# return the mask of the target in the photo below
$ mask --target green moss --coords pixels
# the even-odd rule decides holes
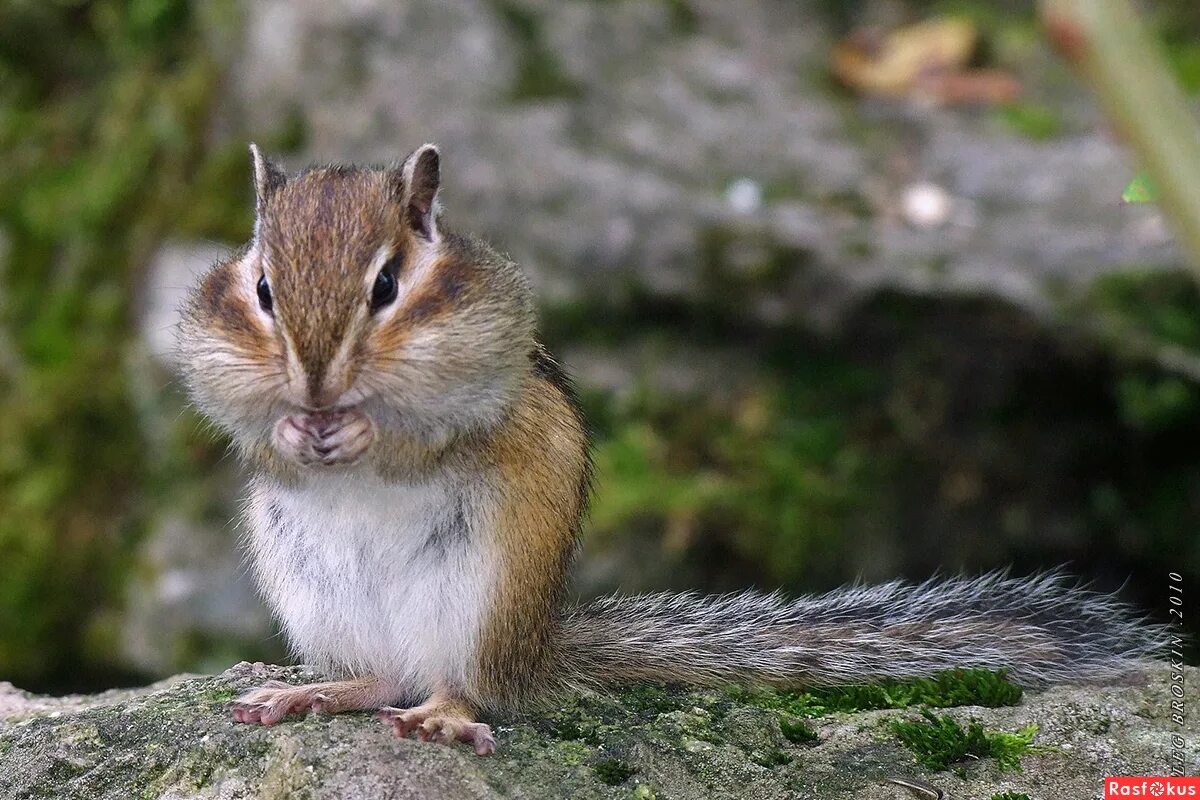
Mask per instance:
[[[698,740],[714,745],[724,745],[727,740],[712,724],[724,715],[715,715],[706,709],[697,707],[688,712],[679,713],[676,718],[681,718],[681,730],[685,739]]]
[[[218,687],[209,692],[205,693],[203,696],[204,701],[216,704],[223,704],[229,702],[236,696],[236,692],[232,688],[226,687]]]
[[[1165,0],[1155,4],[1150,11],[1154,26],[1164,42],[1167,59],[1173,73],[1186,92],[1193,94],[1200,93],[1200,46],[1197,42],[1197,36],[1200,32],[1200,13],[1195,4],[1184,0]]]
[[[811,265],[815,257],[812,252],[804,248],[781,243],[765,235],[748,236],[745,232],[729,226],[715,225],[703,228],[697,236],[698,280],[697,291],[706,296],[704,302],[718,306],[729,301],[729,297],[741,297],[746,290],[775,292],[784,290],[791,278]],[[768,200],[787,196],[780,184],[767,185],[765,193]]]
[[[1193,41],[1191,42],[1176,42],[1168,46],[1166,50],[1168,61],[1176,78],[1187,93],[1192,95],[1200,94],[1200,45]]]
[[[1007,791],[1002,793],[998,793],[991,796],[990,800],[1032,800],[1027,794],[1020,792]]]
[[[1090,288],[1082,313],[1100,315],[1114,338],[1121,338],[1135,334],[1159,343],[1176,345],[1200,353],[1200,289],[1189,272],[1154,269],[1131,270],[1108,275],[1097,280]]]
[[[604,783],[611,786],[622,784],[636,773],[637,769],[623,761],[613,758],[609,758],[594,764],[592,768],[599,779]]]
[[[555,763],[571,766],[583,764],[591,755],[593,751],[584,741],[563,741],[552,744],[550,748],[553,752],[553,758]]]
[[[213,141],[210,119],[239,13],[232,0],[200,4],[186,0],[100,0],[88,3],[15,3],[0,15],[0,201],[0,239],[4,244],[0,315],[0,504],[6,511],[0,527],[4,579],[0,580],[0,672],[30,688],[73,689],[141,680],[113,669],[113,625],[132,555],[148,519],[167,501],[178,507],[182,488],[223,455],[224,445],[198,433],[194,415],[178,413],[179,398],[172,390],[154,393],[170,379],[154,373],[135,347],[131,311],[148,258],[165,237],[243,241],[250,231],[252,202],[245,142],[239,131],[233,141]],[[261,130],[255,138],[275,152],[303,141],[303,123],[293,114],[277,136]],[[164,440],[148,441],[149,432],[165,428]],[[146,424],[147,415],[161,415],[165,425]]]
[[[1031,725],[1015,733],[987,731],[977,721],[971,721],[965,728],[949,716],[937,716],[928,710],[922,710],[923,721],[893,721],[892,729],[897,738],[912,752],[921,765],[933,770],[944,770],[968,758],[993,758],[1000,769],[1019,769],[1019,759],[1029,751],[1037,726]]]
[[[549,722],[551,735],[558,739],[570,741],[579,741],[592,745],[597,745],[601,744],[600,729],[601,723],[599,719],[589,715],[578,709],[572,709],[554,712],[549,715]]]
[[[688,706],[688,699],[683,688],[657,683],[642,683],[626,687],[621,694],[621,701],[631,711],[642,716],[656,716],[680,710]]]
[[[1200,387],[1182,377],[1135,371],[1118,377],[1115,392],[1122,418],[1133,428],[1149,431],[1159,431],[1168,430],[1188,420],[1200,406]]]
[[[785,716],[780,719],[780,726],[781,732],[785,739],[795,744],[816,744],[819,740],[819,736],[806,722],[798,718]]]
[[[695,11],[687,0],[664,0],[668,9],[673,31],[680,35],[690,35],[697,30],[699,21]]]
[[[736,699],[762,707],[776,709],[798,717],[819,717],[832,712],[853,712],[877,709],[900,709],[918,705],[943,708],[972,705],[990,707],[1009,706],[1019,704],[1023,689],[1007,680],[1003,672],[971,669],[945,671],[931,678],[925,678],[816,689],[805,691],[734,691]]]

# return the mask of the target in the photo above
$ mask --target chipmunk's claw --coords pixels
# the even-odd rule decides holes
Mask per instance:
[[[495,753],[496,743],[488,724],[478,722],[452,710],[437,707],[419,706],[408,709],[386,707],[377,712],[377,717],[392,726],[396,735],[402,737],[414,735],[420,740],[450,745],[456,741],[470,744],[479,757]]]

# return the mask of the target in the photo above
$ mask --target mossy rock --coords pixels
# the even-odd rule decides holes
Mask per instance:
[[[1158,665],[1111,685],[1057,688],[1025,694],[1018,706],[954,708],[947,713],[964,724],[974,719],[990,731],[1018,731],[1037,724],[1036,745],[1008,772],[988,758],[966,761],[945,772],[925,769],[894,735],[896,720],[913,718],[912,710],[838,711],[808,722],[817,740],[796,741],[786,734],[785,712],[740,700],[730,693],[638,686],[611,694],[571,698],[542,711],[491,718],[500,749],[492,758],[476,758],[468,750],[399,739],[367,713],[295,718],[270,728],[234,725],[225,709],[230,698],[270,678],[300,682],[318,677],[306,668],[242,663],[217,676],[180,676],[145,688],[59,698],[34,696],[0,683],[0,796],[7,798],[371,798],[384,796],[436,798],[553,797],[592,798],[892,798],[904,791],[886,780],[891,777],[916,778],[967,800],[1023,791],[1033,797],[1086,797],[1098,792],[1105,774],[1148,774],[1163,768],[1173,732],[1187,740],[1186,764],[1198,764],[1196,722],[1177,732],[1169,721],[1169,669]],[[1200,671],[1188,668],[1187,680],[1195,686]]]

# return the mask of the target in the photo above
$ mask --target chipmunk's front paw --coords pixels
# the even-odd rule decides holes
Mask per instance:
[[[406,709],[387,707],[376,713],[378,718],[391,725],[397,736],[406,737],[415,734],[419,740],[450,744],[458,741],[470,744],[478,756],[490,755],[495,752],[496,744],[490,728],[487,724],[478,722],[454,708],[444,707],[433,703]]]
[[[304,466],[331,466],[352,464],[364,455],[375,439],[375,428],[370,418],[354,408],[334,411],[287,415],[278,421],[273,432],[273,443],[277,450],[286,457]]]
[[[314,685],[295,686],[278,681],[269,681],[262,686],[232,701],[229,706],[235,721],[242,723],[273,725],[289,715],[306,711],[324,712],[331,700]]]

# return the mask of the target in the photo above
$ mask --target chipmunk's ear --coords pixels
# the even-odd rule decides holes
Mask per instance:
[[[426,144],[416,150],[406,158],[399,170],[400,195],[405,223],[420,236],[432,242],[437,239],[437,197],[440,186],[440,156],[436,145]]]
[[[269,199],[285,185],[287,181],[286,175],[281,169],[262,154],[256,144],[252,143],[249,146],[253,167],[256,201],[256,216],[261,217]]]

